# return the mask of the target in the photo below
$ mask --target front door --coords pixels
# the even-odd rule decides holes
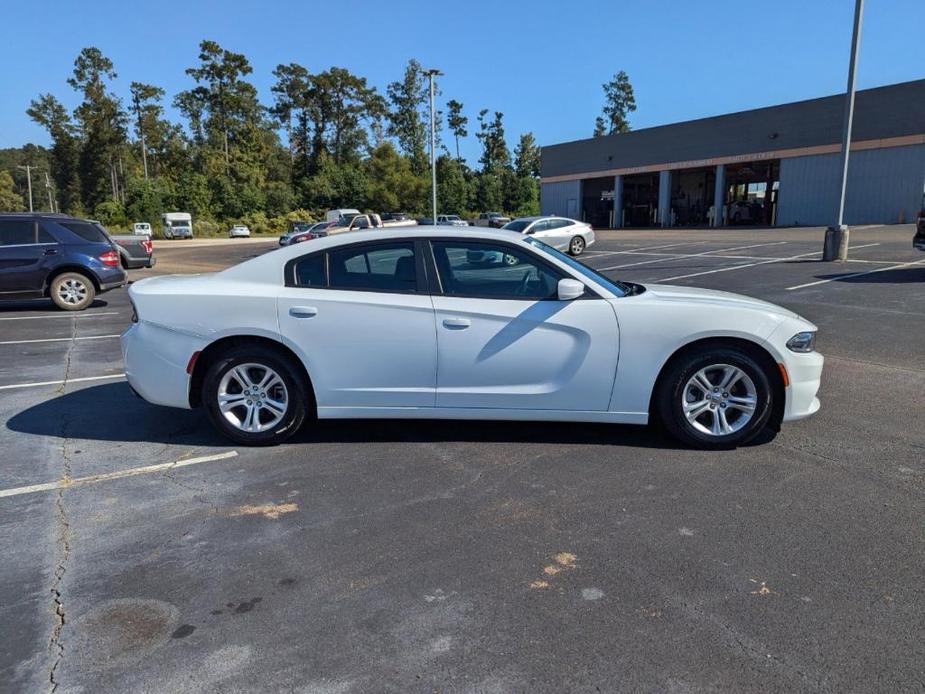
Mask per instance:
[[[433,407],[435,398],[436,342],[433,304],[425,286],[423,268],[415,242],[387,241],[359,244],[308,254],[287,264],[286,286],[278,298],[277,307],[280,330],[285,342],[302,356],[307,365],[319,408],[320,415],[331,414],[334,408]]]
[[[557,283],[566,275],[526,248],[491,241],[433,241],[433,247],[442,293],[433,297],[437,331],[437,407],[604,411],[608,410],[617,362],[619,343],[616,317],[609,301],[592,296],[569,301],[557,300]]]

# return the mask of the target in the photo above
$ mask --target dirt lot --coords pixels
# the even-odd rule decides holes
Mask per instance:
[[[925,608],[923,512],[925,508],[925,255],[912,251],[909,225],[855,229],[849,264],[819,263],[822,229],[603,231],[583,260],[619,279],[712,287],[753,295],[791,308],[820,326],[819,348],[827,357],[818,415],[786,427],[773,441],[719,454],[685,450],[654,429],[597,425],[458,422],[325,421],[276,449],[242,449],[218,438],[200,413],[154,407],[132,396],[123,378],[117,335],[128,325],[130,309],[124,289],[103,295],[89,311],[71,316],[38,301],[0,307],[0,679],[0,691],[290,692],[477,692],[922,691],[925,687]],[[158,243],[158,266],[132,275],[213,270],[276,247],[258,242]]]

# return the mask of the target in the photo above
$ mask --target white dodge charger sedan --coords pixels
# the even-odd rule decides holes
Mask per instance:
[[[181,408],[203,407],[216,427],[235,442],[254,445],[277,444],[293,434],[310,418],[439,418],[644,423],[657,418],[678,440],[707,449],[742,445],[765,429],[815,413],[823,359],[814,349],[816,326],[784,308],[739,295],[693,288],[613,282],[535,237],[502,230],[430,226],[354,232],[286,247],[214,274],[147,278],[132,284],[133,323],[121,338],[127,378],[134,391],[150,403]]]

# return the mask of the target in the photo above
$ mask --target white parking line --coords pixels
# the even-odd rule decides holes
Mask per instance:
[[[158,464],[74,479],[64,479],[54,482],[0,490],[0,498],[60,489],[151,473],[233,458],[238,455],[237,451],[232,450],[223,453],[175,461],[170,463]]]
[[[675,243],[657,246],[634,248],[630,250],[620,251],[586,251],[587,254],[594,253],[596,258],[597,257],[621,254],[637,253],[648,250],[654,250],[674,247],[688,245],[700,245],[705,242],[689,241],[685,242]]]
[[[787,257],[757,262],[722,267],[717,269],[653,280],[658,283],[712,274],[722,272],[730,271],[768,264],[790,261],[817,255],[821,255],[821,250],[809,253],[801,254]],[[879,243],[873,243],[854,247],[850,247],[849,250],[855,250],[868,247],[880,245]]]
[[[119,315],[119,311],[103,311],[105,312],[87,313],[51,313],[46,315],[32,316],[22,316],[0,317],[0,321],[27,320],[61,318],[90,318],[100,316]]]
[[[700,253],[686,255],[681,257],[708,257],[712,253],[719,253],[729,251],[734,251],[766,246],[782,245],[787,243],[785,240],[780,242],[766,243],[735,247],[726,248],[704,251]],[[604,271],[630,267],[634,267],[654,263],[663,262],[665,258],[657,258],[644,261],[600,268],[594,268],[598,271]]]
[[[82,382],[112,379],[118,379],[126,377],[124,373],[118,373],[109,375],[88,377],[72,378],[65,380],[58,380],[17,384],[7,385],[0,386],[0,390],[5,390],[54,385],[68,384]]]
[[[820,285],[827,283],[886,271],[895,269],[924,264],[925,260],[919,260],[875,269],[861,272],[848,273],[829,278],[803,284],[786,288],[789,291]]]
[[[0,341],[0,345],[30,344],[34,343],[65,342],[87,340],[94,340],[120,338],[120,334],[112,334],[110,335],[75,337],[57,338],[51,338],[24,340]]]

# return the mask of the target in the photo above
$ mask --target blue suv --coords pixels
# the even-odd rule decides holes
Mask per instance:
[[[97,294],[123,286],[126,282],[126,274],[120,265],[120,255],[113,242],[101,228],[87,221],[60,214],[0,214],[0,301],[42,297],[49,297],[60,309],[76,311],[86,309]]]

